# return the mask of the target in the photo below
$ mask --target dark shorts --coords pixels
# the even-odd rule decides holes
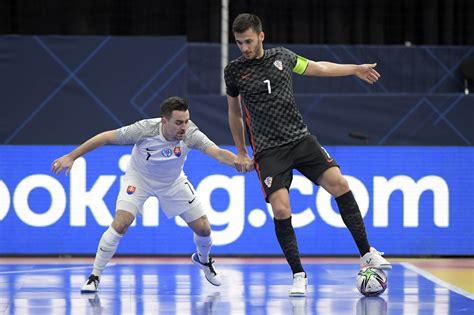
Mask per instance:
[[[257,154],[255,158],[256,164],[256,168],[265,198],[267,203],[270,194],[282,188],[290,188],[293,176],[293,169],[297,170],[307,178],[317,185],[317,181],[324,171],[330,168],[338,165],[335,161],[319,143],[314,135],[309,135],[298,141],[273,148],[267,149]]]

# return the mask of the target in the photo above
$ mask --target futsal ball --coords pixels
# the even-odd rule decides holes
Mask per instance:
[[[359,272],[358,271],[356,285],[359,292],[365,296],[377,296],[381,294],[386,290],[388,283],[388,279],[385,273],[381,270],[371,267],[361,269]]]

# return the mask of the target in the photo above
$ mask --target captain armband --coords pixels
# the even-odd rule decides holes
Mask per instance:
[[[301,75],[305,72],[307,68],[309,63],[308,59],[305,58],[297,55],[296,62],[295,67],[294,65],[293,72],[294,72]]]

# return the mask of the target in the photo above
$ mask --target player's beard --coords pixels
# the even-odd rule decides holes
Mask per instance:
[[[249,60],[252,60],[261,58],[263,55],[263,46],[261,41],[259,40],[258,44],[256,45],[255,49],[251,50],[249,55],[244,53],[245,58]]]
[[[261,59],[259,58],[263,57],[263,45],[261,41],[259,39],[259,42],[257,46],[254,51],[255,56],[254,57],[253,59]]]
[[[184,138],[185,134],[185,132],[181,133],[182,132],[178,132],[176,135],[176,139],[178,140],[182,140]]]

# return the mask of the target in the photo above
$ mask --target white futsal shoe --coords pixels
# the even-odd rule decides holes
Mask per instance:
[[[308,280],[306,276],[305,272],[298,272],[300,273],[295,273],[293,276],[293,284],[289,294],[290,297],[304,297],[306,294],[306,292]]]
[[[205,277],[212,285],[216,286],[220,286],[221,284],[221,279],[219,275],[217,273],[213,265],[214,261],[213,261],[210,256],[209,259],[208,263],[202,263],[199,259],[199,255],[195,252],[191,257],[193,263],[203,270]]]
[[[369,252],[364,255],[360,260],[360,267],[361,269],[369,267],[372,267],[378,269],[385,270],[389,270],[393,269],[391,263],[381,256],[385,253],[377,251],[375,248],[371,247],[370,248]]]
[[[81,293],[93,293],[98,292],[99,282],[100,282],[99,277],[94,275],[95,274],[91,274],[88,279],[83,285],[81,288]]]

